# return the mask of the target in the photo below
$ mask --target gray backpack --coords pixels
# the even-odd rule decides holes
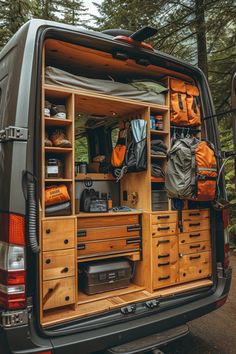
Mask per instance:
[[[165,184],[169,197],[173,198],[194,200],[199,201],[207,201],[214,200],[216,196],[217,163],[214,147],[208,142],[189,137],[177,140],[174,143],[168,154],[168,159]]]

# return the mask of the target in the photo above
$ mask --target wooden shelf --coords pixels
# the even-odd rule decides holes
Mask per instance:
[[[125,305],[126,306],[131,303],[143,302],[149,300],[162,297],[166,297],[175,295],[189,291],[204,288],[211,287],[214,283],[209,279],[202,279],[204,280],[195,281],[184,284],[177,285],[158,290],[151,293],[146,290],[139,290],[134,289],[132,297],[129,293],[124,294],[126,289],[123,289],[123,294],[125,295],[120,294],[120,296],[111,296],[105,299],[100,299],[95,302],[90,302],[88,306],[88,302],[80,303],[76,309],[67,307],[49,310],[45,312],[44,316],[42,320],[42,325],[45,327],[56,324],[65,322],[71,320],[96,314],[113,309],[121,307]],[[86,301],[86,295],[82,297],[81,301]]]
[[[46,177],[45,182],[60,183],[72,182],[73,181],[72,179],[62,178],[47,178]]]
[[[167,158],[167,156],[159,155],[151,155],[151,158],[154,159],[166,160]]]
[[[120,253],[96,256],[92,257],[83,257],[85,258],[78,257],[77,259],[79,264],[85,262],[101,260],[105,259],[118,258],[127,258],[132,261],[139,261],[140,259],[140,253],[139,251],[137,252],[129,253],[131,252],[125,253]]]
[[[109,95],[91,90],[87,90],[79,88],[72,88],[61,86],[46,84],[44,84],[44,88],[48,96],[52,95],[57,96],[60,94],[67,95],[71,93],[77,95],[82,98],[84,97],[87,101],[81,102],[85,107],[87,111],[89,108],[88,104],[90,97],[93,101],[98,99],[100,101],[103,99],[109,102],[117,103],[118,107],[119,113],[125,114],[135,108],[150,107],[161,112],[169,111],[169,107],[166,105],[154,104],[150,102],[146,102],[139,100],[128,99],[124,97],[115,96],[113,95]],[[130,106],[127,112],[125,105],[128,109],[128,105]],[[80,107],[80,109],[82,112],[84,107]],[[116,109],[113,110],[116,111]]]
[[[52,153],[68,153],[72,152],[73,149],[72,148],[68,148],[54,147],[45,147],[45,152]]]
[[[162,130],[164,131],[161,130],[150,130],[150,133],[153,135],[167,135],[170,133],[167,131]]]
[[[45,117],[45,125],[46,127],[53,126],[66,126],[72,124],[72,120],[70,119],[64,119],[48,117]]]
[[[83,181],[84,179],[89,178],[93,180],[109,180],[114,181],[115,179],[115,177],[111,174],[95,173],[91,173],[83,174],[85,173],[80,173],[76,175],[75,180],[79,181]]]
[[[84,293],[79,291],[78,302],[78,304],[90,303],[91,302],[98,301],[102,299],[105,299],[117,296],[121,296],[127,294],[129,294],[135,292],[144,290],[144,287],[141,287],[131,283],[127,288],[124,288],[111,291],[107,291],[105,292],[92,295],[88,295]]]
[[[134,212],[111,212],[97,213],[81,212],[75,216],[79,217],[78,218],[90,217],[105,216],[123,215],[133,215],[142,214],[143,212],[142,210],[138,210]]]
[[[153,182],[164,183],[165,181],[166,180],[162,177],[151,177],[151,182]]]

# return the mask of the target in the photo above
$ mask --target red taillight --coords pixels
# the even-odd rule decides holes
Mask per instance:
[[[24,217],[16,214],[4,213],[0,213],[0,240],[11,244],[24,245],[25,245],[25,221]]]
[[[26,273],[24,270],[16,271],[8,271],[1,269],[0,270],[0,284],[8,285],[12,285],[25,284],[26,280]]]
[[[216,302],[216,308],[218,308],[224,305],[227,299],[227,297],[225,297],[221,299]]]
[[[117,36],[112,39],[120,41],[136,46],[137,47],[142,47],[142,48],[154,51],[154,48],[149,44],[145,42],[141,42],[133,39],[133,38],[125,36]]]
[[[10,213],[0,213],[0,307],[10,310],[17,309],[21,309],[26,307],[26,298],[25,285],[26,281],[25,262],[25,218],[19,215]]]

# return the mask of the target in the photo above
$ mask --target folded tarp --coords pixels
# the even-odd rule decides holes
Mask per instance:
[[[45,71],[45,84],[57,85],[76,88],[79,89],[91,90],[106,94],[137,100],[164,105],[165,103],[165,95],[162,93],[158,94],[152,90],[151,91],[145,90],[140,90],[136,88],[130,84],[123,83],[110,80],[104,80],[79,76],[74,75],[70,73],[59,69],[54,67],[48,66]]]

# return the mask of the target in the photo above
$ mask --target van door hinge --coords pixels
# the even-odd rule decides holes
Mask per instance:
[[[28,129],[26,128],[17,127],[13,126],[9,126],[4,129],[0,131],[0,143],[2,143],[10,141],[27,141],[28,139]]]
[[[24,310],[10,311],[4,311],[0,313],[0,326],[4,328],[7,328],[19,326],[28,324],[28,321],[31,313],[32,307],[28,307],[28,308]]]
[[[120,309],[121,313],[125,315],[128,314],[134,313],[136,310],[136,306],[134,303],[133,305],[129,305],[125,307],[123,307]]]

